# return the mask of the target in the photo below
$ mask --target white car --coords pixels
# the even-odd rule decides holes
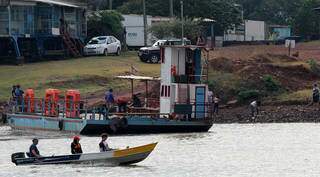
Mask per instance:
[[[103,55],[107,56],[109,54],[113,54],[120,55],[121,49],[121,42],[113,36],[99,36],[91,39],[84,48],[84,54],[88,56],[89,55]]]

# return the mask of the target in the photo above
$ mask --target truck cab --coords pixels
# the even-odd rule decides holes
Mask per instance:
[[[150,63],[155,63],[153,64],[159,63],[160,59],[160,47],[165,45],[172,46],[182,45],[181,39],[171,39],[167,40],[159,40],[155,42],[152,46],[148,47],[143,47],[138,51],[138,55],[141,61],[143,62]],[[191,45],[191,41],[187,39],[184,39],[184,44],[187,45]]]

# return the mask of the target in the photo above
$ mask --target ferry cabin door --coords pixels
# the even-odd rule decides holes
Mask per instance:
[[[200,87],[196,87],[195,92],[196,92],[195,95],[196,98],[195,103],[195,118],[200,119],[204,119],[205,117],[205,98],[206,88],[203,86],[198,86]]]

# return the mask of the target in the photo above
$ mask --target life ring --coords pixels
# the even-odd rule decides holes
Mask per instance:
[[[64,126],[64,122],[63,119],[60,119],[58,123],[59,130],[62,131]]]
[[[177,73],[176,67],[177,66],[173,65],[171,67],[171,75],[175,76]]]

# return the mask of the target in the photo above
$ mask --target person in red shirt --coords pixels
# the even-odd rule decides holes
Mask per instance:
[[[81,146],[80,142],[79,144],[80,138],[79,136],[75,136],[72,143],[71,144],[71,153],[74,154],[79,154],[83,153]]]

